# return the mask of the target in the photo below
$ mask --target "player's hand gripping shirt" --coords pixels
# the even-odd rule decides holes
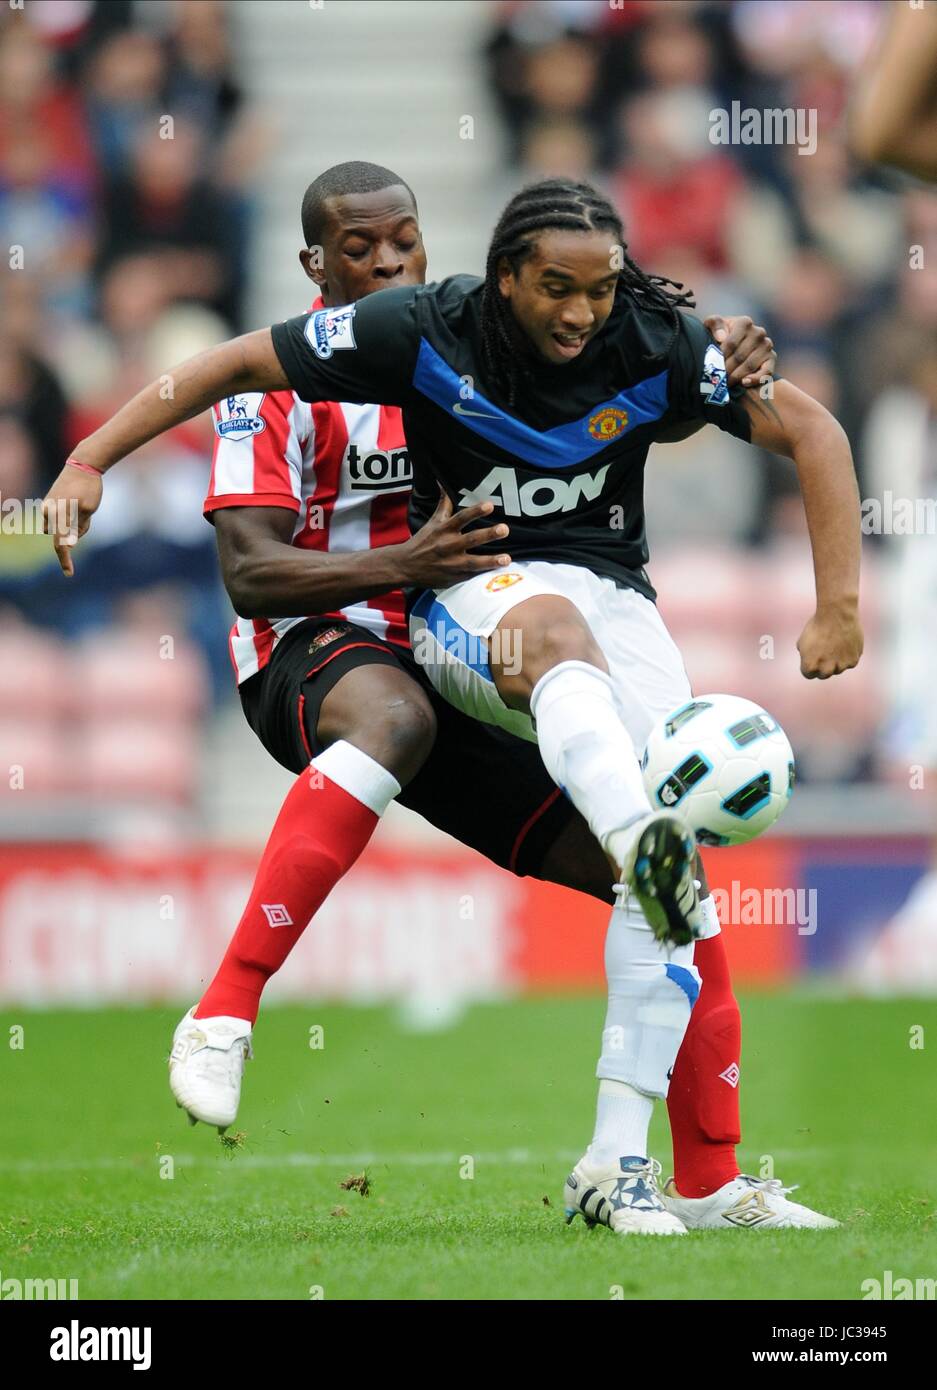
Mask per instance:
[[[291,391],[242,393],[214,405],[215,441],[211,479],[203,510],[207,516],[221,507],[281,506],[296,513],[292,544],[303,549],[334,552],[356,552],[408,540],[410,534],[406,516],[412,475],[399,409],[392,405],[342,403],[332,400],[308,404]],[[230,652],[239,685],[266,665],[277,641],[303,617],[237,618],[230,632]],[[386,641],[408,646],[402,592],[395,590],[323,615],[360,625]]]
[[[535,363],[523,382],[515,407],[508,408],[504,383],[489,379],[482,365],[479,321],[483,283],[474,276],[456,276],[434,285],[384,290],[352,305],[321,310],[275,325],[273,344],[296,396],[304,400],[342,399],[400,405],[414,476],[410,523],[419,526],[435,508],[440,483],[458,508],[489,498],[495,505],[493,520],[510,524],[509,539],[492,543],[490,551],[508,550],[514,559],[542,559],[580,565],[655,597],[643,568],[648,558],[643,501],[643,472],[648,450],[659,432],[686,421],[707,421],[747,441],[751,431],[740,388],[728,388],[723,355],[699,320],[678,312],[678,332],[666,312],[639,306],[630,299],[617,303],[603,329],[570,364]]]

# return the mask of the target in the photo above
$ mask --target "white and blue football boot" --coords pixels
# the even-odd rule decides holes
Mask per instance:
[[[675,1235],[686,1234],[686,1228],[681,1220],[669,1212],[662,1202],[656,1181],[662,1169],[656,1160],[638,1156],[624,1156],[613,1166],[600,1168],[591,1166],[587,1155],[576,1164],[566,1181],[564,1195],[566,1223],[571,1223],[580,1214],[590,1229],[597,1224],[604,1224],[618,1234]]]

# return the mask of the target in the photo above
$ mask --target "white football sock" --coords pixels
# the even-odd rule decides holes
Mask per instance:
[[[401,786],[391,773],[368,754],[349,742],[341,739],[335,741],[313,759],[310,766],[322,774],[368,808],[378,817],[383,816],[392,800],[400,794]]]
[[[547,770],[576,806],[603,848],[609,850],[608,838],[651,809],[633,742],[617,711],[610,677],[592,665],[579,661],[565,661],[547,671],[536,684],[529,699],[540,751]]]
[[[700,986],[700,975],[693,963],[694,945],[672,948],[656,941],[639,908],[627,898],[611,912],[605,947],[605,964],[608,987],[608,1005],[597,1072],[600,1081],[595,1134],[588,1155],[598,1163],[607,1164],[627,1155],[647,1156],[647,1132],[655,1098],[666,1097],[670,1078]]]
[[[635,1156],[644,1158],[648,1157],[648,1130],[653,1111],[653,1100],[627,1084],[609,1079],[601,1079],[599,1086],[595,1131],[587,1153],[588,1160],[597,1167],[606,1167],[618,1163],[621,1158]]]

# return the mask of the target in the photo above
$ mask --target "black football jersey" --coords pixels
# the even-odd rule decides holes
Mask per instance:
[[[436,284],[381,290],[352,305],[321,309],[273,326],[273,344],[293,390],[303,399],[400,405],[414,476],[410,521],[415,530],[435,509],[441,484],[457,508],[490,498],[496,509],[485,525],[504,519],[511,534],[487,549],[508,552],[514,560],[538,559],[580,565],[655,598],[644,568],[647,558],[642,477],[649,447],[661,431],[692,421],[710,422],[748,442],[751,422],[741,402],[742,388],[728,388],[723,354],[698,319],[679,311],[676,337],[671,316],[620,295],[604,327],[575,359],[565,364],[538,363],[527,370],[514,407],[508,407],[505,383],[491,378],[483,365],[479,324],[483,282],[473,276],[455,276]]]

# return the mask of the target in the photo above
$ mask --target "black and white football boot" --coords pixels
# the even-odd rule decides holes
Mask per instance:
[[[587,1154],[576,1165],[567,1178],[564,1190],[566,1222],[570,1223],[580,1214],[590,1229],[598,1224],[604,1224],[617,1234],[680,1235],[687,1233],[684,1223],[664,1206],[656,1183],[662,1167],[656,1160],[638,1156],[626,1156],[610,1167],[598,1167],[591,1164]]]
[[[699,938],[704,928],[697,883],[694,874],[696,843],[694,832],[681,817],[671,812],[649,812],[613,836],[609,848],[621,865],[620,881],[615,890],[617,894],[633,893],[656,940],[669,945],[684,946]]]

